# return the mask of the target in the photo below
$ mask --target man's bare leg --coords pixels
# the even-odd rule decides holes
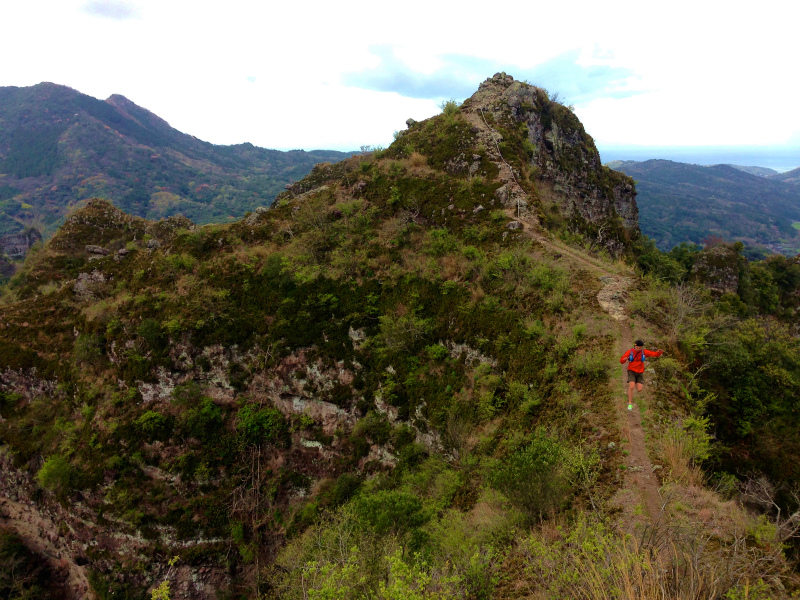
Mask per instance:
[[[634,392],[634,387],[640,393],[643,389],[643,383],[637,383],[630,381],[628,388],[628,410],[632,410],[632,404]]]

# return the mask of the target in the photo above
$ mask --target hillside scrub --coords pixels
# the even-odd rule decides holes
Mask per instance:
[[[800,393],[800,343],[794,318],[800,282],[800,262],[777,255],[761,262],[751,263],[739,255],[741,245],[730,246],[727,273],[735,274],[738,285],[734,292],[720,292],[691,281],[694,272],[692,266],[705,251],[698,248],[680,247],[669,252],[675,264],[683,264],[676,286],[651,281],[631,301],[633,314],[642,316],[662,327],[675,358],[667,378],[668,386],[682,396],[684,406],[700,415],[707,414],[714,424],[717,439],[728,447],[725,452],[712,452],[713,461],[723,470],[747,472],[751,470],[766,473],[777,482],[795,482],[798,475],[793,469],[796,461],[786,459],[784,452],[795,453],[799,443],[789,423]],[[656,251],[648,250],[647,256],[657,256]],[[660,272],[647,269],[652,275]]]
[[[60,513],[84,549],[96,588],[135,598],[166,579],[165,556],[179,555],[185,585],[197,581],[232,599],[265,595],[288,598],[521,597],[531,589],[550,590],[550,596],[588,597],[598,580],[612,590],[635,577],[689,598],[678,579],[694,558],[674,528],[663,534],[677,545],[662,556],[612,522],[624,463],[609,358],[616,357],[616,323],[597,309],[598,278],[522,227],[510,228],[499,168],[467,104],[412,126],[387,149],[321,166],[279,197],[274,207],[233,224],[198,227],[178,216],[157,222],[129,216],[98,199],[81,208],[8,285],[16,298],[0,308],[0,435],[21,495]],[[658,364],[656,396],[664,411],[647,413],[657,451],[674,457],[661,481],[686,497],[681,505],[698,511],[699,484],[728,461],[739,464],[736,448],[750,451],[757,428],[787,428],[793,405],[796,340],[782,298],[791,298],[791,264],[763,265],[776,283],[778,303],[769,317],[757,312],[775,296],[712,296],[691,274],[695,250],[664,260],[651,246],[638,254],[630,230],[611,206],[598,218],[558,212],[561,234],[609,257],[614,253],[673,273],[677,287],[642,277],[628,305],[670,351]],[[574,129],[576,120],[534,89],[501,77],[490,84],[509,93],[485,115],[504,135],[504,157],[524,172],[554,157],[587,158],[582,174],[566,173],[558,185],[584,185],[595,156],[581,129],[555,138],[551,126]],[[743,531],[757,561],[737,578],[717,579],[720,599],[763,584],[772,592],[793,585],[781,544],[787,543],[766,520]],[[736,543],[706,527],[695,532],[719,562]],[[515,115],[525,114],[527,132],[550,134],[534,160]],[[584,583],[559,579],[558,570],[523,566],[537,563],[595,575]],[[776,377],[789,386],[769,404],[758,400]],[[527,178],[533,215],[538,187],[553,180]],[[608,193],[629,183],[616,175],[605,180]],[[618,557],[629,570],[607,566],[606,557]],[[737,275],[749,266],[731,253]],[[732,389],[710,375],[732,377]],[[109,254],[91,252],[86,246],[103,246]],[[546,123],[537,115],[547,101]],[[694,589],[709,592],[705,578]]]

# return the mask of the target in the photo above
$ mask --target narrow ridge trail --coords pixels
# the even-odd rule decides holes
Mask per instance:
[[[627,411],[627,368],[622,364],[618,377],[611,380],[612,395],[617,416],[621,440],[628,440],[625,444],[628,454],[625,458],[625,478],[623,487],[617,494],[617,504],[633,501],[642,505],[653,524],[658,521],[661,511],[662,501],[659,489],[659,483],[645,446],[645,437],[639,404],[636,400],[643,394],[647,397],[647,389],[634,398],[633,410]],[[538,222],[533,218],[517,217],[510,209],[507,214],[523,224],[526,235],[541,244],[544,248],[596,276],[603,285],[597,296],[598,305],[618,323],[618,330],[615,359],[623,354],[633,346],[633,334],[625,308],[626,292],[633,282],[631,275],[623,270],[613,274],[600,260],[589,257],[561,242],[538,232]]]
[[[618,414],[618,418],[621,428],[620,434],[622,439],[628,439],[629,453],[626,462],[626,479],[639,491],[640,499],[653,523],[657,522],[661,512],[662,500],[659,490],[659,483],[652,464],[647,453],[645,443],[645,433],[642,424],[640,406],[636,399],[643,394],[638,392],[634,399],[633,410],[627,410],[627,370],[624,364],[620,374],[620,381],[622,382],[623,398],[614,402]],[[627,320],[623,315],[623,319],[618,319],[620,334],[618,338],[618,355],[620,356],[633,347],[633,335]],[[612,393],[617,393],[618,388],[612,379]]]
[[[499,169],[499,177],[508,188],[510,202],[506,203],[505,211],[510,219],[520,222],[523,226],[523,233],[557,256],[563,258],[598,278],[604,284],[597,296],[598,303],[618,324],[616,356],[620,356],[633,346],[632,333],[624,307],[626,291],[633,282],[630,271],[619,268],[617,273],[610,272],[609,265],[575,250],[564,243],[541,232],[541,226],[537,217],[528,208],[530,199],[525,191],[519,184],[511,166],[503,157],[498,143],[503,137],[489,125],[483,113],[485,106],[479,105],[465,112],[466,121],[475,128],[491,159]],[[627,410],[627,376],[625,368],[620,368],[620,379],[611,382],[621,441],[628,439],[624,485],[615,498],[617,504],[627,505],[638,496],[638,504],[642,505],[653,523],[658,520],[661,510],[661,500],[658,481],[646,450],[639,403],[635,403],[632,411]]]

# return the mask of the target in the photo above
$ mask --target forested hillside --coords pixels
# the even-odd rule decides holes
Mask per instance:
[[[800,221],[800,186],[794,185],[778,174],[765,177],[745,172],[731,165],[700,166],[661,160],[640,161],[615,161],[610,166],[636,179],[642,232],[652,238],[661,249],[666,251],[683,242],[701,244],[713,236],[730,242],[741,241],[754,248],[792,256],[800,252],[800,236],[792,224]]]
[[[775,180],[796,185],[800,184],[800,168],[799,168],[783,173],[772,175],[771,174],[770,178]]]
[[[387,149],[317,167],[266,209],[231,224],[199,226],[184,218],[147,221],[96,198],[75,212],[4,288],[0,310],[0,517],[31,551],[20,563],[59,565],[64,591],[75,598],[187,598],[339,598],[348,599],[449,598],[791,598],[800,591],[796,568],[798,432],[791,429],[800,396],[800,357],[796,313],[800,299],[799,260],[779,257],[751,265],[737,246],[681,247],[667,255],[639,233],[633,181],[601,165],[594,143],[570,109],[551,100],[545,91],[498,73],[461,106],[446,102],[441,115],[412,125]],[[647,386],[628,411],[621,357],[638,337],[666,353],[648,363]]]
[[[175,130],[157,116],[119,95],[101,101],[66,87],[47,83],[26,88],[0,87],[0,235],[18,233],[31,226],[49,236],[66,213],[78,202],[93,197],[106,198],[130,214],[155,219],[181,214],[198,223],[231,222],[258,206],[266,206],[289,184],[305,176],[315,163],[341,160],[351,154],[333,151],[284,152],[256,147],[250,144],[215,146]]]

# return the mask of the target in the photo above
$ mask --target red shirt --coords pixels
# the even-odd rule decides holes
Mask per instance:
[[[621,356],[620,363],[622,364],[628,361],[631,353],[634,353],[634,360],[628,364],[628,370],[638,373],[643,373],[645,369],[645,365],[642,359],[642,355],[636,346]],[[658,357],[663,354],[663,350],[653,351],[645,349],[641,349],[645,357]]]

